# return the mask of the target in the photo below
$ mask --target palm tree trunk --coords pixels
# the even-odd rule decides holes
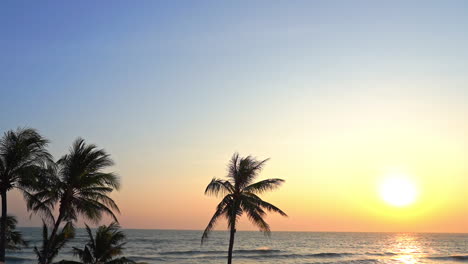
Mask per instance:
[[[231,264],[232,262],[232,257],[234,241],[236,231],[235,226],[232,226],[231,229],[230,233],[230,237],[228,253],[228,264]]]
[[[6,231],[7,211],[7,194],[6,190],[2,190],[0,194],[2,202],[2,211],[0,225],[0,263],[5,263],[5,258],[6,238]]]

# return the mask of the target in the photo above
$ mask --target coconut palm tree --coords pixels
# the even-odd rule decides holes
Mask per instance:
[[[75,237],[75,229],[72,222],[67,222],[61,231],[61,232],[57,233],[52,242],[49,238],[48,231],[47,223],[43,222],[43,230],[42,234],[43,238],[41,248],[34,247],[34,251],[38,257],[39,263],[51,263],[58,254],[61,248],[63,248],[67,242]]]
[[[92,144],[86,144],[83,139],[78,138],[71,147],[69,154],[65,155],[57,161],[56,165],[49,165],[43,172],[45,175],[39,178],[37,183],[33,185],[37,187],[33,192],[25,193],[27,200],[27,205],[28,209],[41,214],[45,220],[49,222],[53,227],[48,240],[44,247],[44,258],[40,259],[40,264],[50,264],[50,257],[52,253],[52,246],[56,241],[57,232],[60,226],[64,222],[72,222],[77,220],[79,216],[96,223],[100,221],[103,214],[107,214],[117,221],[114,211],[119,212],[118,207],[112,198],[108,196],[114,189],[119,189],[120,183],[118,176],[110,172],[103,171],[113,164],[113,162],[105,151]],[[52,213],[58,205],[58,216],[55,218]]]
[[[29,244],[23,238],[21,232],[17,231],[16,228],[17,221],[15,217],[13,216],[8,216],[6,222],[6,249],[11,250],[19,250],[23,247],[25,247]]]
[[[51,156],[46,149],[49,141],[40,135],[36,130],[29,128],[19,128],[15,130],[6,131],[0,141],[0,194],[2,202],[2,211],[0,221],[0,262],[5,262],[6,235],[7,223],[7,192],[15,188],[21,190],[25,187],[23,183],[27,182],[32,178],[37,176],[37,173],[42,165],[49,160],[51,160]]]
[[[80,262],[74,261],[62,261],[61,264],[130,264],[135,262],[124,257],[116,257],[122,255],[123,247],[125,244],[125,236],[123,232],[119,231],[120,227],[117,223],[114,222],[107,226],[103,225],[98,228],[94,237],[91,229],[86,224],[86,229],[89,240],[83,249],[73,247],[74,255],[80,259]]]
[[[264,192],[276,189],[285,181],[281,179],[268,179],[253,183],[253,181],[258,175],[268,159],[261,161],[257,161],[254,157],[248,156],[243,158],[239,157],[239,154],[235,153],[231,159],[228,169],[227,180],[213,178],[206,188],[205,194],[223,197],[221,201],[218,205],[202,236],[202,243],[207,239],[210,232],[214,227],[217,221],[221,217],[226,218],[230,232],[230,238],[228,252],[228,264],[232,264],[232,254],[237,221],[245,213],[251,222],[267,235],[270,235],[270,227],[263,218],[266,214],[266,211],[275,212],[287,217],[284,212],[275,206],[261,199],[258,195]]]

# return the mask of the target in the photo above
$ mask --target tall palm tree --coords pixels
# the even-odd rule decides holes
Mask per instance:
[[[48,166],[46,170],[43,170],[46,176],[38,178],[39,182],[34,185],[37,186],[36,191],[25,193],[27,202],[28,209],[41,214],[53,226],[47,243],[44,247],[44,254],[46,257],[40,260],[40,264],[50,264],[49,254],[52,254],[51,247],[55,242],[58,229],[63,222],[72,222],[77,220],[79,216],[96,223],[100,221],[103,214],[107,214],[117,221],[114,211],[120,212],[114,200],[108,196],[115,189],[119,189],[120,183],[118,176],[110,172],[104,172],[104,170],[113,165],[113,162],[105,151],[92,144],[86,144],[83,139],[79,138],[73,143],[69,154],[65,155],[57,161],[56,165]],[[52,213],[54,209],[58,206],[58,215],[56,219]]]
[[[36,130],[29,128],[19,128],[15,130],[6,131],[0,141],[0,194],[2,202],[2,212],[0,220],[0,262],[5,262],[6,235],[7,223],[7,192],[15,188],[20,189],[25,187],[23,183],[27,182],[31,178],[36,177],[36,174],[44,163],[51,159],[51,156],[46,149],[49,141],[40,135]]]
[[[19,250],[23,247],[27,246],[28,245],[27,241],[23,240],[22,233],[16,230],[16,226],[17,222],[16,218],[13,216],[9,216],[7,217],[6,226],[7,226],[6,231],[6,249],[11,250]]]
[[[114,222],[107,226],[104,225],[97,228],[95,238],[92,231],[87,224],[86,229],[89,239],[83,250],[75,247],[73,249],[74,255],[80,259],[80,262],[74,261],[62,261],[61,264],[133,264],[135,262],[124,257],[116,257],[123,254],[123,247],[125,244],[125,234],[119,230],[120,226]]]
[[[237,221],[245,213],[251,222],[267,235],[270,235],[270,228],[263,218],[266,214],[266,211],[276,212],[284,216],[288,216],[284,212],[275,206],[261,199],[258,195],[264,192],[276,189],[285,181],[281,179],[268,179],[253,183],[253,181],[258,175],[268,159],[262,161],[258,161],[254,158],[250,156],[240,158],[238,153],[235,153],[231,159],[228,169],[227,180],[213,178],[205,190],[205,194],[219,196],[223,197],[221,202],[218,205],[202,236],[202,243],[207,239],[210,232],[214,227],[217,221],[221,217],[227,218],[228,226],[230,230],[230,238],[228,252],[228,264],[232,264],[232,254]]]

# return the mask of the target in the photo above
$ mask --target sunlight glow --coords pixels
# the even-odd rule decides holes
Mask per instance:
[[[414,184],[407,175],[389,175],[381,182],[379,190],[380,195],[385,202],[391,205],[399,207],[407,206],[412,204],[416,201],[417,195],[417,190]]]

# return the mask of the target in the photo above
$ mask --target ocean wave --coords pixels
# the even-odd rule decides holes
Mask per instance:
[[[250,255],[256,255],[259,257],[269,257],[267,256],[276,257],[294,257],[305,258],[309,257],[316,258],[336,258],[350,256],[355,254],[351,253],[346,253],[326,252],[306,254],[291,253],[289,254],[283,251],[274,249],[254,249],[250,250],[233,250],[234,255],[242,257],[253,257]],[[188,251],[173,251],[159,252],[158,255],[175,255],[173,256],[181,255],[179,256],[188,255],[223,255],[227,254],[227,251],[218,251],[216,250],[212,251],[190,250]],[[243,254],[245,255],[238,255]]]
[[[147,243],[153,245],[159,243],[167,243],[171,241],[172,240],[165,239],[147,238],[129,238],[128,241],[128,243]]]
[[[163,262],[169,260],[165,258],[151,256],[151,257],[140,256],[136,256],[130,255],[131,256],[126,256],[130,259],[134,261],[141,262],[145,262],[143,263],[154,261],[159,261]]]
[[[341,258],[348,257],[354,255],[353,253],[338,253],[328,252],[325,252],[321,253],[305,254],[293,253],[289,253],[271,254],[259,255],[261,254],[253,255],[238,255],[234,256],[237,258],[254,259],[265,259],[269,258],[274,259],[307,259],[320,258],[318,259]]]
[[[389,252],[375,253],[377,252],[367,252],[364,254],[374,256],[393,256],[398,255],[397,253]]]
[[[190,250],[188,251],[172,251],[160,252],[157,254],[164,255],[196,255],[203,254],[203,255],[218,254],[225,253],[225,251],[206,251],[194,250]]]
[[[31,263],[31,262],[36,260],[37,259],[25,257],[11,256],[6,256],[5,259],[7,263]]]
[[[188,251],[173,251],[159,252],[160,255],[210,255],[227,254],[227,251],[215,251],[217,250],[209,251],[194,250],[190,250]],[[252,250],[234,250],[234,255],[235,253],[246,254],[251,254],[264,253],[262,254],[269,253],[277,253],[281,252],[280,250],[266,249],[254,249]]]
[[[323,264],[376,264],[381,263],[380,260],[376,259],[354,259],[356,260],[351,260],[336,262],[320,263]]]
[[[253,250],[234,250],[234,253],[276,253],[281,252],[281,250],[267,249],[255,249]]]
[[[258,260],[275,259],[279,260],[294,259],[324,259],[322,260],[331,259],[348,258],[356,254],[351,253],[339,253],[331,252],[311,253],[307,254],[291,253],[285,252],[278,250],[235,250],[234,253],[234,257],[240,259]],[[225,251],[171,251],[167,252],[162,252],[158,253],[161,257],[166,257],[173,260],[175,259],[184,260],[188,259],[207,260],[221,259],[226,258],[227,252]]]
[[[326,252],[328,253],[323,253],[309,254],[306,256],[315,257],[322,257],[327,258],[334,257],[332,258],[338,257],[342,257],[354,255],[353,253],[340,253]]]
[[[426,257],[427,259],[440,260],[453,261],[468,262],[468,255],[452,255],[448,256],[432,256]]]

